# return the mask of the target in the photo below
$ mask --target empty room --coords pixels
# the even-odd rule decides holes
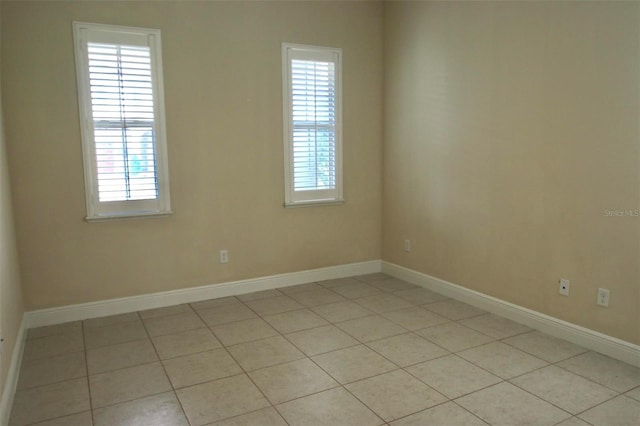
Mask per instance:
[[[640,424],[640,1],[425,1],[1,0],[0,11],[0,426],[392,425],[509,425],[616,426]]]

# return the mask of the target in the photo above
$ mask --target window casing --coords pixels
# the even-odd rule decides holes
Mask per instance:
[[[167,215],[171,213],[170,205],[162,72],[161,41],[159,30],[73,22],[84,167],[87,214],[87,220],[103,220],[142,216]]]
[[[341,49],[283,43],[282,48],[283,71],[284,139],[285,165],[285,206],[294,206],[325,203],[339,203],[343,201],[342,176],[341,55]]]

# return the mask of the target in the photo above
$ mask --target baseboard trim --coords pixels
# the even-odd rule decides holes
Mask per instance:
[[[22,361],[27,329],[25,315],[22,319],[14,347],[11,355],[11,359],[6,380],[4,386],[2,396],[0,403],[0,425],[8,425],[18,381]]]
[[[561,338],[581,346],[604,354],[635,366],[640,367],[640,346],[604,334],[578,325],[543,314],[461,286],[393,263],[382,261],[382,272],[395,277],[440,293],[444,295],[518,322],[556,337]]]
[[[30,328],[56,324],[67,322],[137,311],[230,296],[312,282],[378,272],[381,272],[381,260],[375,260],[282,274],[203,286],[136,296],[59,307],[32,311],[25,313],[26,327]]]

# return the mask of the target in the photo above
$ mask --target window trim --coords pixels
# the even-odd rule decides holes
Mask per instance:
[[[155,29],[99,24],[74,21],[73,26],[74,46],[78,100],[82,146],[87,216],[86,220],[90,222],[123,219],[167,216],[172,214],[170,203],[168,162],[167,150],[162,66],[161,37],[160,30]],[[131,44],[132,38],[146,39],[146,43],[135,43],[135,45],[144,45],[150,47],[150,54],[154,111],[154,145],[156,165],[155,169],[158,187],[158,198],[150,200],[99,201],[93,118],[90,88],[87,42],[93,41],[117,44]]]
[[[337,48],[288,43],[282,43],[283,111],[284,166],[285,188],[285,207],[301,207],[319,205],[335,205],[344,203],[343,191],[342,119],[342,49]],[[291,90],[291,59],[303,59],[321,61],[332,61],[335,65],[335,82],[336,102],[335,125],[335,154],[336,158],[335,189],[327,190],[319,190],[295,191],[293,181],[294,180],[292,158],[293,141],[292,134],[293,128]]]

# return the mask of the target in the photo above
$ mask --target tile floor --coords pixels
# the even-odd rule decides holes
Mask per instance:
[[[382,274],[373,274],[298,286],[29,330],[10,425],[120,426],[243,425],[500,425],[640,425],[640,369],[541,333],[476,308]]]

